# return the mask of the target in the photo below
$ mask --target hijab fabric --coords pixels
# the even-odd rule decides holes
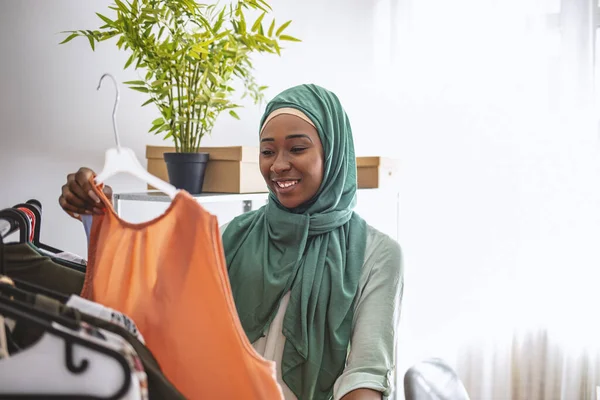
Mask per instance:
[[[283,333],[286,338],[281,368],[283,381],[299,399],[331,399],[334,383],[344,370],[351,334],[355,299],[366,246],[366,224],[355,212],[357,183],[354,145],[349,120],[338,99],[334,94],[316,85],[301,85],[289,89],[276,96],[267,106],[261,121],[261,129],[271,114],[283,108],[292,108],[300,111],[310,119],[318,131],[324,152],[324,176],[320,189],[311,201],[294,209],[286,209],[271,191],[267,205],[255,211],[240,215],[229,224],[223,235],[223,242],[232,290],[239,317],[250,342],[254,342],[264,335],[277,312],[282,298],[286,293],[291,292],[283,323]]]

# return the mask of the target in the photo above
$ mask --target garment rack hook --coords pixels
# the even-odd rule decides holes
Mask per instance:
[[[101,77],[98,84],[97,90],[101,89],[102,82],[105,77],[109,77],[113,81],[116,91],[115,101],[114,104],[112,116],[113,127],[116,145],[119,152],[121,150],[120,141],[117,126],[116,119],[116,115],[118,106],[120,99],[120,93],[118,84],[114,76],[109,73],[104,73]]]

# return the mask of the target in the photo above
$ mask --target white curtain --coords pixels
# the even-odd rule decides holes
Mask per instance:
[[[377,113],[373,127],[389,133],[385,146],[399,149],[401,198],[400,239],[405,259],[405,291],[398,356],[398,398],[402,398],[402,375],[411,364],[428,357],[442,357],[452,364],[463,379],[472,399],[595,399],[595,391],[600,382],[600,171],[597,108],[594,101],[594,0],[452,0],[378,0],[373,60],[376,73],[376,105],[365,105],[365,110]]]

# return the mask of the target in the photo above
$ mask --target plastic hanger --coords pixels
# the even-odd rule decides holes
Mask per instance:
[[[41,204],[39,208],[33,201],[35,200],[30,200],[26,203],[21,203],[14,206],[13,208],[17,209],[22,208],[26,208],[34,214],[35,220],[33,224],[34,228],[33,239],[33,243],[37,248],[45,250],[51,253],[57,254],[62,252],[62,251],[51,246],[45,244],[40,242],[42,216],[41,218]]]
[[[33,215],[31,215],[26,212],[22,210],[27,218],[30,222],[30,226],[33,228],[33,232],[34,233],[30,232],[31,241],[35,244],[35,242],[39,240],[40,228],[40,220],[41,220],[39,212],[35,207],[29,204],[21,203],[14,206],[13,205],[13,209],[21,209],[23,208],[29,211]]]
[[[88,394],[67,395],[63,394],[48,394],[42,393],[34,394],[12,393],[0,393],[0,399],[74,399],[115,400],[121,399],[128,391],[132,384],[131,371],[125,358],[118,352],[104,346],[89,341],[56,328],[51,323],[57,322],[65,326],[79,330],[80,326],[78,322],[58,315],[52,315],[23,303],[12,300],[8,300],[0,295],[0,314],[15,321],[35,325],[47,333],[62,338],[65,343],[65,364],[68,371],[75,376],[87,372],[90,363],[88,359],[76,361],[74,355],[74,346],[79,345],[97,353],[101,353],[117,361],[123,371],[123,384],[116,393],[108,397],[101,397]]]
[[[0,236],[0,275],[4,275],[6,274],[5,269],[5,263],[4,246],[4,242],[1,234]]]
[[[37,222],[40,218],[37,218],[35,213],[28,207],[20,207],[16,205],[12,208],[20,210],[24,215],[30,227],[30,236],[29,238],[30,242],[33,242],[35,238],[35,234],[37,226]]]
[[[44,244],[39,241],[41,216],[37,207],[31,204],[23,203],[16,205],[11,209],[20,213],[27,222],[27,226],[33,226],[34,230],[33,235],[31,232],[27,233],[27,242],[33,244],[35,248],[34,250],[41,255],[46,257],[50,257],[53,262],[74,270],[85,273],[87,268],[83,265],[79,265],[54,256],[63,251]],[[25,208],[30,211],[35,219],[31,225],[29,225],[30,216],[24,211],[19,208]],[[28,239],[33,238],[32,241]]]
[[[0,211],[0,218],[12,224],[7,234],[7,235],[13,232],[18,229],[20,233],[19,243],[28,243],[30,235],[30,225],[27,218],[23,212],[17,209],[8,208]]]
[[[35,206],[39,209],[40,213],[42,212],[42,206],[41,202],[36,199],[31,199],[26,202],[27,204],[31,204]]]
[[[19,243],[31,243],[39,249],[47,249],[47,251],[57,253],[61,251],[42,244],[39,246],[29,240],[31,236],[29,218],[23,211],[16,208],[8,208],[0,211],[0,219],[6,220],[11,224],[11,228],[8,233],[9,234],[19,229],[20,233]],[[50,257],[52,261],[65,267],[73,269],[83,273],[86,273],[86,267],[78,264],[69,262],[53,256],[50,254],[44,254],[37,250],[36,252],[44,256]]]
[[[106,151],[104,169],[95,177],[95,183],[98,184],[104,183],[110,177],[119,173],[128,173],[154,187],[166,194],[172,199],[174,199],[178,191],[175,187],[168,183],[151,174],[142,166],[132,150],[128,148],[121,147],[116,122],[116,113],[120,97],[118,85],[115,79],[111,74],[105,73],[100,79],[97,90],[100,89],[103,79],[108,76],[112,79],[116,89],[116,95],[112,116],[114,135],[117,148],[112,148]]]

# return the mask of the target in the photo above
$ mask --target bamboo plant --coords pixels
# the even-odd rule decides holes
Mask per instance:
[[[282,41],[300,41],[284,33],[291,21],[278,25],[273,17],[267,27],[264,20],[272,10],[266,0],[237,0],[225,5],[213,4],[199,4],[192,0],[115,0],[109,8],[114,15],[110,17],[97,13],[104,24],[95,30],[80,30],[62,32],[69,35],[60,43],[66,43],[77,37],[86,37],[93,51],[97,43],[113,38],[117,38],[116,46],[131,53],[123,69],[131,67],[142,72],[139,80],[124,82],[132,89],[149,95],[143,106],[153,103],[162,115],[153,122],[149,131],[173,140],[177,152],[197,152],[203,137],[211,133],[218,115],[227,110],[231,116],[240,119],[234,110],[241,106],[234,101],[234,95],[239,90],[243,91],[241,98],[248,96],[257,104],[263,100],[266,87],[258,84],[253,75],[254,69],[251,57],[253,53],[270,53],[280,55]],[[259,15],[253,22],[246,22],[249,11]],[[236,80],[241,88],[235,90]]]

